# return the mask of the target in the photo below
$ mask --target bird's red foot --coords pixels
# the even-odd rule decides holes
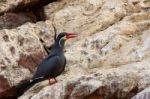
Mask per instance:
[[[51,85],[57,82],[56,78],[49,78],[49,85]]]

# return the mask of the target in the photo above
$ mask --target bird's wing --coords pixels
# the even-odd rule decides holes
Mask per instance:
[[[61,65],[61,61],[60,63],[61,58],[59,56],[55,55],[55,56],[52,57],[52,56],[48,58],[47,58],[44,60],[43,61],[38,67],[36,72],[33,78],[34,79],[40,78],[44,77],[44,78],[48,76],[51,76],[56,75],[59,70],[59,69]]]
[[[54,53],[50,53],[44,60],[44,61],[50,59],[52,57],[56,56],[56,54]]]

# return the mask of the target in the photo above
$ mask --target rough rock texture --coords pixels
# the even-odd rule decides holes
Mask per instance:
[[[150,92],[149,87],[145,89],[132,98],[133,99],[149,99],[150,95]]]
[[[0,89],[0,93],[4,91],[5,90],[10,87],[6,78],[3,77],[5,76],[0,76],[0,85],[1,85]]]
[[[8,80],[9,83],[12,87],[12,85],[16,85],[18,83],[22,80],[32,77],[31,74],[32,73],[36,70],[35,68],[41,61],[45,56],[46,54],[43,48],[42,44],[39,40],[38,34],[41,38],[41,39],[50,40],[48,41],[53,40],[52,34],[50,33],[54,31],[52,29],[48,27],[50,23],[49,24],[47,23],[40,22],[35,25],[30,23],[28,23],[15,29],[5,30],[7,29],[1,30],[0,31],[0,40],[1,44],[0,51],[1,54],[0,59],[0,75],[1,75]]]
[[[0,9],[0,14],[2,14],[6,12],[14,11],[17,12],[15,11],[26,10],[32,8],[32,9],[37,8],[39,8],[45,5],[54,1],[58,1],[56,0],[43,0],[45,1],[41,0],[1,0],[0,3],[1,8]],[[26,8],[28,9],[25,9]]]
[[[45,16],[43,6],[44,6],[52,2],[58,1],[56,0],[1,0],[0,3],[0,29],[4,29],[7,28],[9,29],[14,28],[27,22],[36,22],[41,20],[45,20]]]
[[[6,13],[2,16],[0,16],[0,29],[4,29],[8,28],[9,29],[14,28],[18,26],[23,24],[24,23],[28,22],[32,22],[31,18],[28,16],[22,13],[18,14],[20,13],[17,14],[13,13]]]
[[[68,40],[66,46],[67,68],[63,75],[58,77],[59,83],[49,86],[48,87],[47,80],[37,84],[18,99],[49,99],[53,96],[53,99],[116,99],[129,99],[133,96],[133,99],[144,99],[145,95],[149,91],[146,89],[150,84],[150,11],[150,0],[62,0],[57,2],[51,3],[44,7],[43,6],[46,20],[42,22],[30,23],[35,18],[27,17],[27,19],[22,18],[17,20],[19,24],[13,26],[14,29],[8,29],[11,24],[5,29],[0,30],[0,39],[1,43],[0,52],[1,53],[0,60],[0,82],[9,82],[4,89],[0,87],[0,91],[2,91],[9,87],[18,83],[24,79],[30,78],[36,69],[35,68],[46,55],[46,54],[43,48],[43,44],[49,47],[49,46],[53,44],[53,37],[55,32],[59,33],[63,31],[78,33],[79,37],[73,40]],[[136,94],[145,88],[146,91]],[[21,14],[15,13],[17,17]],[[148,93],[146,97],[150,98]],[[8,21],[13,23],[12,20]],[[42,39],[43,43],[39,40]],[[15,2],[16,4],[19,0]]]
[[[92,70],[90,75],[84,75],[76,76],[72,77],[72,75],[66,74],[66,77],[62,78],[64,80],[59,83],[46,87],[42,89],[42,86],[44,85],[39,85],[37,84],[34,88],[30,90],[23,96],[18,99],[25,99],[31,97],[32,95],[34,96],[30,99],[50,99],[50,97],[53,97],[53,99],[84,99],[82,98],[89,99],[116,99],[121,98],[125,99],[129,99],[139,91],[148,86],[149,86],[149,81],[150,79],[148,75],[150,74],[148,70],[150,67],[150,66],[147,65],[150,64],[149,60],[145,60],[145,61],[137,63],[133,63],[126,65],[122,65],[121,67],[110,69],[102,69],[100,70],[96,69]],[[34,95],[32,94],[37,92],[37,89],[41,89],[39,93]],[[45,82],[47,81],[43,82],[46,86]],[[96,98],[91,98],[93,97],[98,97]]]

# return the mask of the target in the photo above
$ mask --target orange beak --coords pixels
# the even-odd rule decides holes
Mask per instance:
[[[73,38],[77,37],[77,34],[73,33],[68,33],[66,36],[67,39]]]

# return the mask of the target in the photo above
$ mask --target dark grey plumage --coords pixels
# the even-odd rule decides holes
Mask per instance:
[[[76,37],[77,35],[73,33],[69,33],[71,34],[64,32],[63,32],[58,35],[56,41],[55,39],[55,43],[52,48],[51,53],[41,62],[42,63],[38,65],[37,70],[34,76],[28,81],[22,84],[17,86],[17,90],[19,90],[23,92],[28,89],[36,83],[42,81],[46,79],[53,78],[57,77],[59,75],[64,71],[66,63],[66,59],[64,55],[64,51],[63,50],[65,42],[67,39]]]
[[[66,39],[62,38],[66,35],[68,34],[65,32],[63,32],[59,34],[57,38],[50,54],[51,55],[47,55],[49,56],[43,60],[42,63],[38,66],[37,71],[32,79],[32,80],[37,79],[43,79],[54,78],[61,74],[64,70],[66,63],[66,58],[65,58],[63,50]]]

